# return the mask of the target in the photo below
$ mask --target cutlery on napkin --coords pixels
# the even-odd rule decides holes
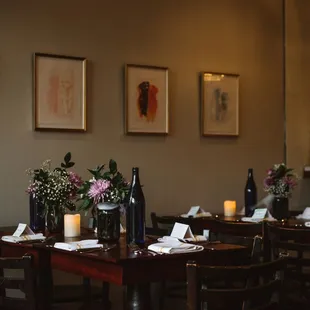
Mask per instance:
[[[88,240],[84,240],[72,242],[64,243],[66,242],[57,242],[54,244],[54,248],[70,251],[78,251],[84,249],[99,249],[103,248],[103,244],[99,244],[97,239],[89,239]]]
[[[173,254],[180,253],[186,253],[202,251],[204,250],[204,247],[202,246],[176,241],[172,241],[174,242],[161,242],[152,244],[148,246],[148,250],[153,251],[157,253]]]
[[[156,239],[160,242],[169,242],[167,243],[174,242],[201,242],[209,240],[204,236],[202,235],[194,235],[193,237],[183,238],[179,238],[171,236],[164,236],[160,238]]]
[[[16,236],[10,235],[6,236],[2,236],[1,240],[3,241],[15,243],[19,243],[35,241],[43,241],[47,238],[41,233],[36,234],[26,235]]]

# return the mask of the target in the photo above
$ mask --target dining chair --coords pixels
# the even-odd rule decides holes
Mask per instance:
[[[247,247],[249,251],[249,256],[251,263],[259,263],[262,259],[263,253],[263,249],[262,224],[255,223],[235,222],[230,222],[214,219],[209,233],[209,237],[210,241],[219,241],[224,243],[241,245]]]
[[[151,216],[152,227],[155,229],[163,229],[167,230],[169,234],[170,234],[175,223],[179,221],[178,217],[174,216],[158,216],[155,212],[151,212],[150,216]]]
[[[292,228],[287,228],[272,224],[268,224],[268,232],[271,245],[271,255],[272,259],[277,259],[281,255],[287,254],[288,267],[285,272],[284,285],[284,289],[287,295],[287,307],[293,309],[293,308],[304,309],[310,309],[310,229]]]
[[[33,267],[33,263],[32,256],[26,254],[25,256],[18,258],[0,258],[0,282],[1,296],[0,309],[12,309],[35,310],[36,308],[36,276]],[[23,278],[4,275],[4,269],[13,270],[22,270],[24,275]],[[8,296],[8,290],[18,290],[22,292],[24,296],[24,298]]]
[[[188,310],[208,309],[209,310],[225,310],[229,309],[240,310],[258,309],[262,310],[273,309],[282,309],[282,302],[284,302],[282,292],[282,279],[286,264],[286,260],[282,258],[276,261],[245,266],[206,266],[200,265],[193,261],[188,262],[186,266],[187,278],[187,300]]]

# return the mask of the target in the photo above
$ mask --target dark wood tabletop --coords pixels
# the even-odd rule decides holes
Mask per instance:
[[[49,309],[51,303],[47,304],[51,299],[48,293],[52,291],[51,269],[56,269],[90,278],[94,278],[119,285],[123,285],[127,287],[124,309],[147,310],[152,309],[150,298],[150,283],[161,281],[182,281],[186,279],[186,263],[191,260],[208,265],[221,265],[247,263],[248,252],[245,247],[237,245],[213,243],[199,243],[204,246],[204,250],[200,252],[196,252],[177,254],[154,255],[146,253],[136,255],[126,244],[124,236],[121,236],[119,243],[112,250],[105,252],[101,251],[87,252],[70,251],[55,249],[52,245],[55,240],[60,241],[64,241],[63,236],[53,236],[57,239],[50,239],[46,242],[40,243],[25,243],[17,244],[0,241],[1,256],[21,256],[27,253],[32,254],[39,274],[41,290],[41,301],[45,310]],[[97,236],[87,233],[82,235],[82,239],[92,239]],[[150,240],[146,243],[154,242]]]

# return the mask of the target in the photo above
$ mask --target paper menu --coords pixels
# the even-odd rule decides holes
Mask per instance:
[[[197,214],[201,213],[205,213],[205,211],[199,206],[192,206],[187,214],[189,216],[193,216],[194,218]]]
[[[184,224],[176,222],[174,225],[173,229],[170,236],[173,237],[180,239],[190,238],[194,238],[194,236],[189,225]]]
[[[19,223],[18,227],[17,228],[13,234],[12,236],[17,237],[19,237],[24,234],[30,235],[34,235],[35,234],[30,228],[27,224]]]

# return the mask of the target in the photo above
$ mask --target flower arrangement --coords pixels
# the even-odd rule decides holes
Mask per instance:
[[[277,197],[281,197],[288,198],[291,196],[293,189],[297,186],[299,178],[297,174],[293,172],[293,169],[289,168],[283,163],[279,164],[276,164],[271,168],[267,171],[267,176],[264,180],[264,190],[270,194],[272,194]]]
[[[67,171],[67,169],[72,167],[76,164],[71,161],[71,153],[69,152],[64,156],[64,161],[61,165],[61,167],[51,168],[51,160],[45,160],[39,169],[29,169],[25,172],[30,176],[30,183],[26,193],[33,195],[34,198],[43,205],[45,209],[45,213],[51,209],[56,213],[63,211],[67,208],[72,211],[75,210],[75,201],[77,197],[77,191],[82,183],[82,179],[75,173],[71,171]]]
[[[105,165],[98,166],[94,169],[87,169],[93,176],[90,180],[84,181],[81,187],[79,188],[78,193],[80,196],[79,200],[83,200],[83,202],[79,208],[81,210],[87,211],[88,209],[97,204],[107,202],[105,203],[122,204],[129,190],[129,184],[118,170],[117,163],[112,159],[110,159],[109,164],[108,170],[104,171]]]

